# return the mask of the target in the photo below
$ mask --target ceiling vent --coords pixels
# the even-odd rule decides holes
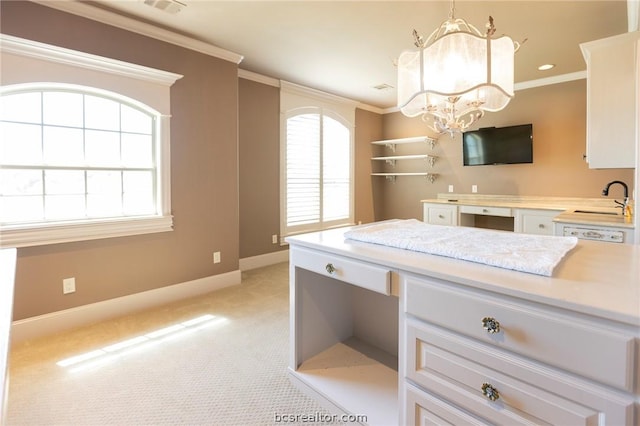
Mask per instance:
[[[380,90],[387,90],[395,88],[389,84],[383,83],[372,87],[375,89]]]
[[[176,0],[143,0],[144,4],[155,8],[171,14],[176,14],[182,10],[187,5]]]

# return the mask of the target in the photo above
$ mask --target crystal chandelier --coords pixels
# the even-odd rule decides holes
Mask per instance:
[[[495,29],[491,15],[484,36],[479,30],[462,19],[454,17],[455,6],[452,0],[449,16],[425,41],[414,29],[415,44],[420,50],[403,52],[398,59],[398,106],[403,114],[409,117],[422,116],[423,121],[427,122],[430,128],[439,133],[449,132],[451,134],[465,130],[483,116],[485,111],[498,111],[504,108],[513,96],[514,55],[521,45],[507,36],[493,37]]]

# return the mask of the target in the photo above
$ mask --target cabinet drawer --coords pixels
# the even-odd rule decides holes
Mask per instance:
[[[391,295],[391,273],[390,269],[368,263],[346,258],[329,253],[299,248],[291,251],[291,261],[293,265],[326,276],[339,280],[380,293],[387,295]]]
[[[429,224],[444,225],[455,225],[454,217],[455,211],[445,208],[428,208],[428,214],[427,221]]]
[[[533,386],[518,378],[486,367],[456,354],[433,345],[426,336],[417,336],[414,329],[409,328],[408,365],[416,368],[408,368],[407,376],[429,392],[438,395],[452,404],[463,407],[469,412],[493,423],[514,425],[519,424],[590,425],[598,425],[599,411],[576,403],[550,392],[557,389],[547,390]]]
[[[473,206],[463,205],[459,207],[460,213],[469,214],[484,215],[497,216],[510,217],[512,216],[512,212],[510,208],[496,207],[491,207]]]
[[[430,224],[456,226],[457,224],[457,206],[452,205],[450,206],[438,204],[424,204],[423,209],[423,221]]]
[[[582,424],[596,413],[608,425],[633,425],[634,396],[579,378],[569,374],[545,367],[539,363],[448,331],[439,327],[413,319],[407,320],[406,349],[407,358],[406,375],[409,379],[426,388],[430,386],[432,374],[448,377],[449,381],[465,380],[462,387],[468,387],[470,392],[482,394],[482,383],[477,383],[479,377],[483,380],[491,378],[498,390],[503,403],[528,408],[529,414],[542,420],[556,424]],[[583,408],[576,410],[571,408],[575,401]],[[464,369],[471,369],[474,373],[464,373]],[[545,396],[550,391],[554,396]],[[505,379],[507,385],[502,384]]]
[[[419,278],[408,275],[405,279],[404,306],[408,313],[442,327],[474,338],[500,348],[506,349],[549,364],[628,391],[632,391],[635,351],[634,336],[605,326],[597,322],[568,316],[532,303],[526,303],[502,296],[492,295],[439,280]],[[491,328],[490,319],[495,320],[497,326],[492,334],[483,327]]]
[[[405,424],[413,426],[440,425],[454,426],[459,425],[487,426],[485,422],[470,415],[450,405],[445,401],[425,392],[410,384],[405,384],[406,396],[406,408],[407,418]]]
[[[515,210],[515,231],[522,233],[542,235],[554,235],[554,225],[553,218],[561,212],[557,211],[525,210]]]

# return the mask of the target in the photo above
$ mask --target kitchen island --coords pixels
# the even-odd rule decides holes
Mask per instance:
[[[551,277],[529,274],[470,262],[344,239],[345,228],[290,237],[291,346],[289,369],[291,381],[335,413],[346,413],[354,420],[367,424],[417,424],[421,422],[539,424],[637,424],[639,387],[638,348],[640,321],[640,246],[580,241],[555,268]]]

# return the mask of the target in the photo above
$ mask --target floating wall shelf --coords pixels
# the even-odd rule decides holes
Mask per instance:
[[[397,176],[424,176],[430,183],[434,182],[438,175],[433,173],[421,172],[408,172],[404,173],[372,173],[371,176],[384,176],[388,181],[395,182]]]
[[[384,145],[391,149],[394,153],[396,145],[400,144],[413,143],[425,142],[430,144],[432,150],[433,149],[437,141],[436,139],[426,136],[419,136],[417,137],[412,137],[406,138],[394,139],[375,141],[371,142],[372,144],[377,145]]]
[[[399,160],[423,159],[426,159],[430,166],[433,167],[438,156],[433,156],[425,154],[417,154],[415,155],[389,156],[377,157],[373,157],[372,160],[377,160],[386,161],[389,165],[395,166],[396,161]]]

